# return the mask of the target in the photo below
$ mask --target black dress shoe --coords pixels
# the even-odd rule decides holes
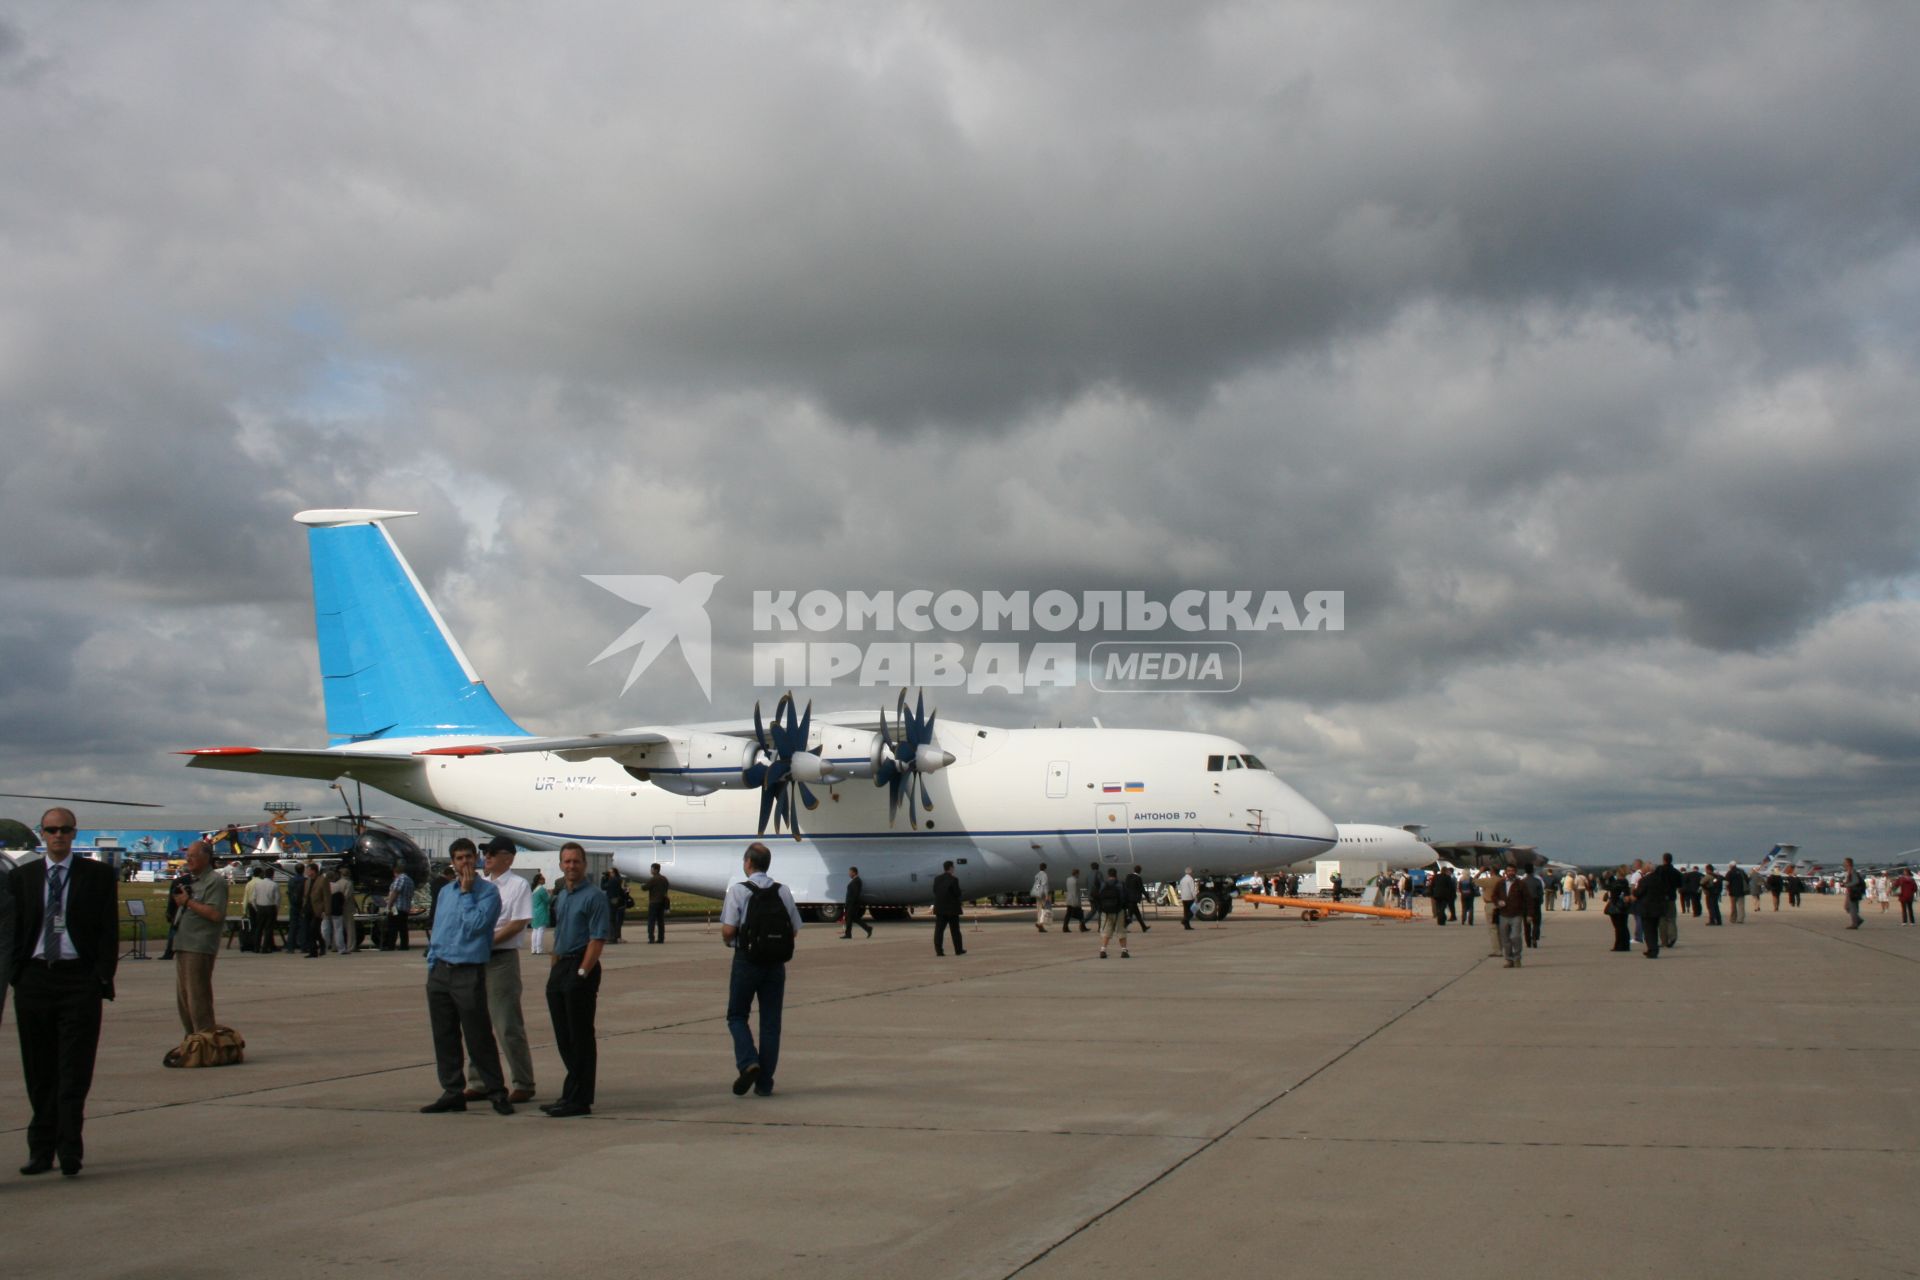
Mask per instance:
[[[558,1103],[548,1108],[543,1108],[551,1118],[564,1118],[591,1115],[591,1107],[582,1103]]]
[[[732,1086],[732,1090],[735,1096],[743,1096],[756,1081],[760,1073],[761,1067],[757,1062],[749,1064],[741,1070]]]
[[[26,1164],[19,1167],[19,1173],[24,1176],[33,1176],[49,1172],[55,1167],[54,1160],[49,1157],[34,1157]]]
[[[540,1104],[539,1109],[541,1112],[551,1114],[555,1108],[565,1105],[558,1101],[554,1102]]]
[[[505,1093],[493,1096],[490,1102],[494,1111],[499,1115],[506,1116],[514,1114],[515,1109]]]
[[[63,1176],[71,1178],[76,1176],[82,1171],[82,1163],[78,1159],[70,1162],[61,1161],[60,1171]]]
[[[419,1108],[421,1114],[434,1114],[448,1112],[464,1112],[467,1108],[466,1100],[458,1094],[449,1093],[441,1096],[433,1102]]]

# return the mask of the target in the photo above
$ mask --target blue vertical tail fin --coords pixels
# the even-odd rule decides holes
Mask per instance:
[[[373,510],[310,510],[294,517],[308,528],[316,626],[329,745],[415,737],[525,737],[527,732],[506,715],[476,674],[382,522],[416,513]]]

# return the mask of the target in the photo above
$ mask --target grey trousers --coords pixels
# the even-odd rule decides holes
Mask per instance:
[[[426,988],[438,1079],[444,1094],[459,1094],[464,1089],[463,1062],[470,1060],[478,1083],[474,1086],[490,1096],[504,1095],[505,1089],[487,1007],[486,965],[454,965],[441,962],[430,967]]]
[[[1497,917],[1500,936],[1504,954],[1508,963],[1517,967],[1523,963],[1526,918],[1522,916],[1508,917]]]
[[[1659,922],[1659,936],[1662,949],[1677,947],[1677,939],[1679,912],[1677,900],[1669,899],[1663,906]]]
[[[530,1047],[521,1007],[522,984],[518,949],[493,950],[486,966],[486,1001],[490,1020],[511,1085],[516,1090],[534,1091],[534,1073]],[[468,1087],[478,1091],[485,1087],[477,1073],[469,1070]]]

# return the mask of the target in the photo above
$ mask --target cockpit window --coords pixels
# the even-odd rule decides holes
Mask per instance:
[[[1207,771],[1212,772],[1218,772],[1223,770],[1224,764],[1224,757],[1221,755],[1211,755],[1207,757]]]
[[[1238,770],[1244,767],[1240,757],[1236,755],[1227,757],[1226,767],[1228,771]]]
[[[1255,755],[1247,754],[1242,757],[1247,768],[1251,769],[1262,770],[1267,768]]]

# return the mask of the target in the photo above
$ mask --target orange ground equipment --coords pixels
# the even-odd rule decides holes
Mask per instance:
[[[1244,902],[1298,908],[1305,920],[1319,919],[1323,913],[1354,914],[1401,920],[1416,919],[1416,912],[1397,908],[1377,907],[1333,902],[1319,899],[1306,899],[1258,894],[1242,894],[1239,900]]]

